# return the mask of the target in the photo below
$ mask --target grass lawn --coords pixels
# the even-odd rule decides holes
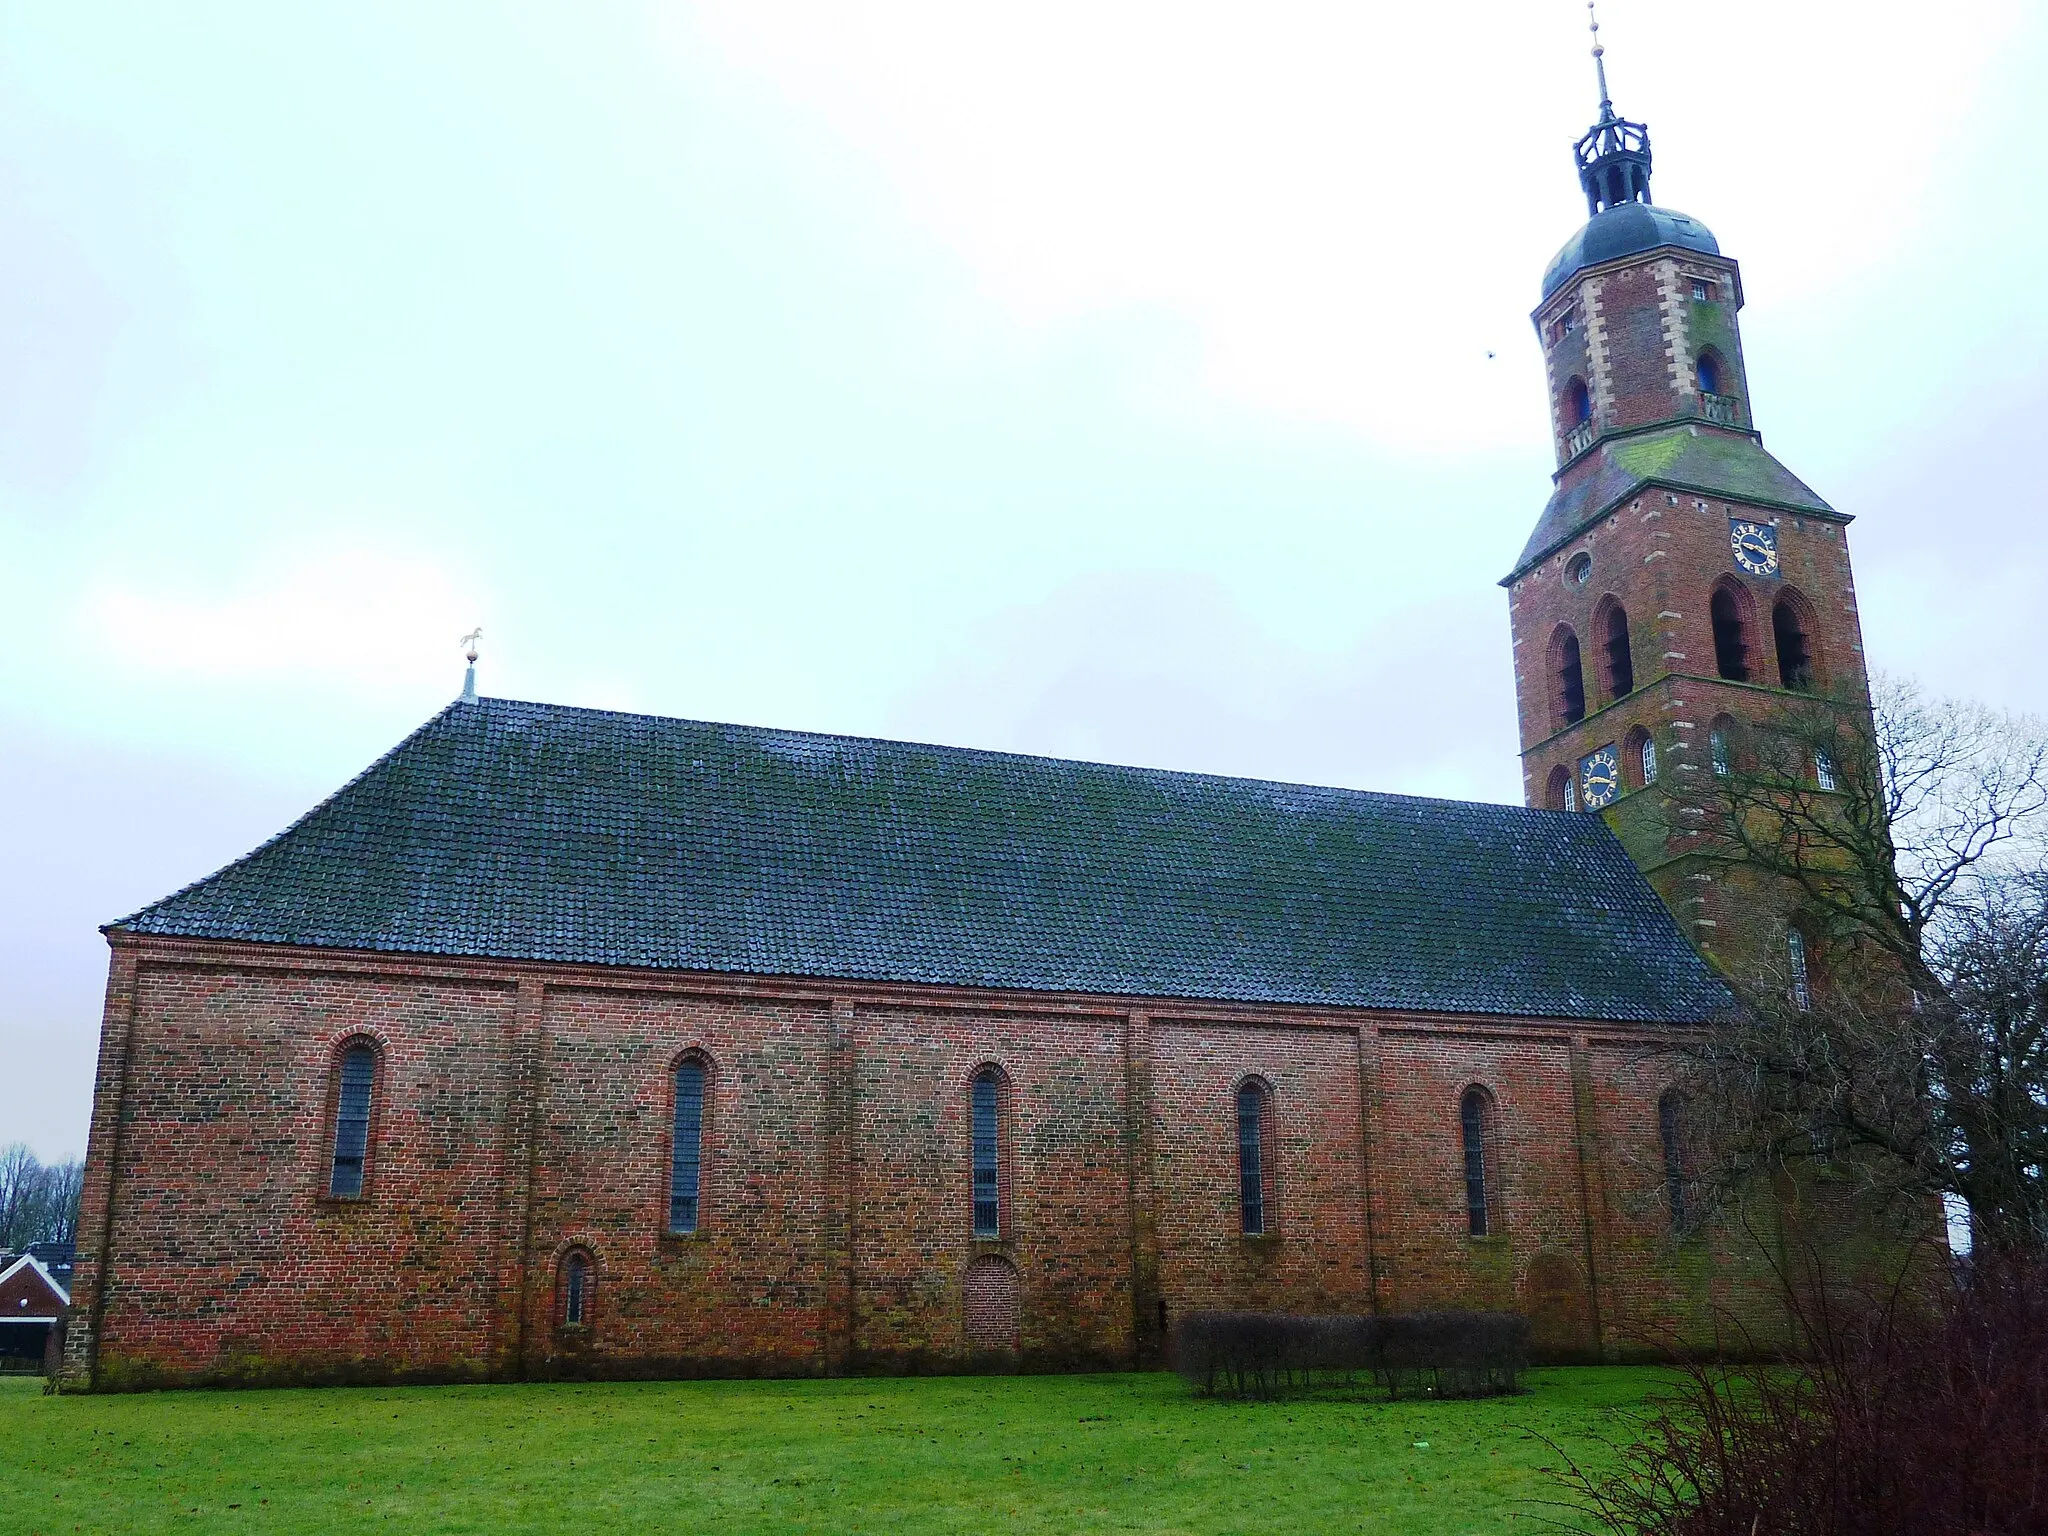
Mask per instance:
[[[1590,1464],[1627,1426],[1620,1416],[1668,1377],[1648,1368],[1537,1370],[1525,1396],[1474,1402],[1226,1404],[1194,1400],[1171,1375],[532,1385],[211,1392],[44,1398],[37,1380],[0,1379],[0,1532],[421,1530],[489,1533],[638,1530],[972,1532],[1389,1532],[1407,1536],[1499,1531],[1555,1493],[1543,1469],[1558,1460],[1539,1432]]]

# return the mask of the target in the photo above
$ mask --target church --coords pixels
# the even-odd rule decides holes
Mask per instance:
[[[1464,803],[463,696],[248,857],[104,929],[111,950],[63,1384],[79,1391],[174,1384],[1138,1367],[1160,1362],[1176,1315],[1197,1308],[1346,1313],[1463,1306],[1523,1311],[1546,1358],[1606,1361],[1665,1351],[1773,1304],[1754,1238],[1690,1216],[1667,1044],[1732,1006],[1723,977],[1751,944],[1801,954],[1786,908],[1731,889],[1673,827],[1674,791],[1725,769],[1732,731],[1793,695],[1865,684],[1846,522],[1762,447],[1737,326],[1743,276],[1702,223],[1651,202],[1648,129],[1615,114],[1602,81],[1601,116],[1574,151],[1588,217],[1544,273],[1533,323],[1546,363],[1557,466],[1550,498],[1507,578],[1527,805]]]

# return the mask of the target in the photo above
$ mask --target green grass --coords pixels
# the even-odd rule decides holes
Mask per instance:
[[[1554,1496],[1552,1439],[1586,1464],[1604,1464],[1606,1441],[1627,1435],[1625,1413],[1667,1377],[1647,1368],[1538,1370],[1524,1396],[1473,1402],[1229,1404],[1195,1400],[1167,1375],[531,1385],[210,1392],[47,1398],[34,1380],[0,1382],[0,1532],[419,1530],[492,1533],[592,1530],[983,1532],[1389,1532],[1409,1536],[1498,1531]]]

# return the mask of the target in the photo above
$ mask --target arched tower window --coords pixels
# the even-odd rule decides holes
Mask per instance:
[[[1772,610],[1772,624],[1780,682],[1784,688],[1805,691],[1814,685],[1813,647],[1810,638],[1809,608],[1802,594],[1788,589],[1780,595]]]
[[[1618,601],[1611,597],[1604,599],[1595,617],[1595,629],[1601,638],[1604,686],[1609,700],[1617,700],[1633,692],[1635,686],[1629,626],[1626,612]]]
[[[1701,351],[1696,360],[1696,377],[1699,390],[1706,394],[1722,394],[1723,371],[1719,358],[1711,349]]]
[[[1734,723],[1731,717],[1721,716],[1714,720],[1709,731],[1710,760],[1713,773],[1717,776],[1726,777],[1732,773],[1734,744]]]
[[[1572,777],[1569,769],[1561,765],[1553,768],[1547,783],[1546,805],[1551,809],[1571,810],[1576,808]]]
[[[1274,1128],[1273,1095],[1269,1086],[1259,1079],[1249,1079],[1240,1085],[1236,1098],[1240,1214],[1242,1231],[1247,1235],[1263,1235],[1269,1231],[1275,1214],[1273,1207],[1274,1167]]]
[[[1656,782],[1658,765],[1654,739],[1645,727],[1637,726],[1630,731],[1624,742],[1623,757],[1624,772],[1632,777],[1636,788],[1646,787]]]
[[[1554,637],[1552,645],[1555,686],[1555,704],[1559,726],[1573,724],[1584,718],[1586,711],[1585,689],[1579,641],[1569,626],[1560,626]]]
[[[563,1255],[559,1266],[557,1288],[557,1306],[560,1325],[567,1328],[584,1328],[590,1325],[594,1313],[595,1266],[588,1251],[580,1247],[572,1247]]]
[[[699,1229],[702,1201],[703,1149],[707,1069],[705,1059],[693,1054],[682,1059],[674,1073],[674,1103],[669,1232],[679,1235],[693,1234]]]
[[[1469,1235],[1477,1237],[1487,1236],[1491,1228],[1492,1181],[1494,1174],[1489,1165],[1489,1144],[1493,1127],[1493,1107],[1490,1096],[1484,1089],[1475,1086],[1466,1091],[1460,1100],[1460,1122],[1465,1184],[1465,1201]]]
[[[1589,389],[1583,379],[1573,377],[1566,387],[1566,426],[1577,426],[1590,422],[1592,413],[1592,404]]]
[[[1724,581],[1714,589],[1710,603],[1710,613],[1718,674],[1723,678],[1746,683],[1750,677],[1747,636],[1748,601],[1746,593],[1732,582]]]
[[[364,1195],[377,1051],[370,1041],[358,1039],[346,1045],[337,1059],[333,1145],[328,1195],[340,1199],[357,1199]]]
[[[1006,1083],[1001,1068],[989,1064],[976,1072],[970,1085],[972,1216],[974,1237],[982,1239],[998,1239],[1003,1236],[1006,1193],[1003,1171],[1002,1123]]]
[[[1658,1106],[1659,1127],[1663,1153],[1671,1222],[1674,1233],[1683,1234],[1689,1226],[1688,1199],[1688,1177],[1685,1153],[1685,1119],[1683,1098],[1675,1089],[1661,1095]]]

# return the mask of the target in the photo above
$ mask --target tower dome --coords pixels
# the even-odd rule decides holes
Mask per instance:
[[[1715,237],[1703,223],[1681,212],[1630,200],[1601,209],[1565,243],[1546,268],[1541,291],[1546,299],[1581,269],[1668,245],[1708,255],[1721,254]]]

